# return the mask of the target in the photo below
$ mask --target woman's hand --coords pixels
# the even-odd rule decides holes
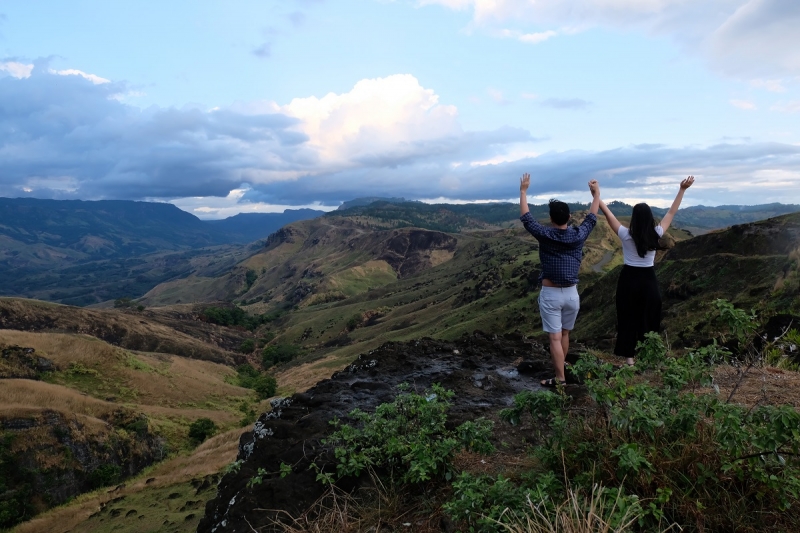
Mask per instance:
[[[600,187],[599,189],[599,184],[597,180],[592,180],[588,182],[588,183],[590,191],[593,197],[596,197],[599,193]]]
[[[529,187],[530,183],[530,174],[526,173],[524,173],[522,177],[520,179],[520,191],[522,192],[526,192]]]
[[[694,178],[693,176],[689,176],[680,183],[680,188],[681,190],[685,190],[689,188],[694,182]]]

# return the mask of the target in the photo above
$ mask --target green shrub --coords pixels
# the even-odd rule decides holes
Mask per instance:
[[[363,316],[359,313],[353,315],[347,320],[346,325],[347,330],[351,331],[354,330],[362,324]]]
[[[390,475],[408,483],[416,483],[431,480],[449,480],[454,476],[452,460],[458,450],[467,449],[489,454],[493,448],[489,441],[492,428],[491,422],[481,418],[448,431],[445,424],[454,393],[434,384],[432,389],[424,394],[401,392],[393,402],[381,404],[372,415],[357,409],[348,415],[355,419],[358,427],[342,423],[336,419],[331,422],[335,429],[326,442],[333,446],[337,464],[337,477],[358,476],[368,468],[383,469],[390,471]],[[334,480],[330,474],[320,473],[319,479],[330,482]]]
[[[587,492],[595,483],[625,495],[637,495],[642,507],[638,524],[645,530],[657,529],[662,523],[702,527],[710,531],[761,531],[769,523],[772,531],[795,530],[800,526],[800,515],[786,512],[800,505],[800,413],[788,406],[757,406],[749,408],[735,404],[713,392],[700,394],[700,387],[712,386],[713,365],[728,359],[732,354],[715,343],[677,357],[669,353],[658,335],[650,333],[638,348],[636,368],[616,368],[585,355],[572,367],[583,379],[594,406],[573,407],[569,397],[547,391],[517,394],[514,406],[501,412],[501,418],[517,425],[528,413],[535,419],[533,441],[540,443],[532,450],[541,469],[535,475],[558,471],[574,486]],[[740,323],[730,326],[731,334],[745,345],[751,332],[747,325],[752,315],[733,313],[725,306],[727,318]],[[464,517],[464,509],[450,505],[455,516]],[[648,380],[641,380],[634,372],[647,372]],[[531,487],[517,482],[515,490]]]
[[[250,315],[238,306],[228,307],[220,307],[210,306],[202,311],[201,318],[211,323],[229,327],[239,326],[251,331],[257,328],[261,325],[277,319],[281,314],[272,314]]]
[[[246,339],[239,345],[239,351],[242,353],[251,353],[255,348],[255,341],[252,339]]]
[[[268,374],[264,373],[257,377],[252,387],[256,392],[259,399],[263,400],[274,396],[277,389],[277,382],[275,378]]]
[[[122,472],[120,466],[113,464],[102,464],[94,470],[90,472],[88,477],[90,483],[93,488],[98,488],[111,485],[116,483],[120,480]]]
[[[237,377],[236,381],[239,386],[251,389],[255,391],[260,399],[266,399],[274,395],[277,388],[277,382],[274,377],[264,372],[261,372],[248,364],[244,364],[237,367]]]
[[[298,346],[290,344],[278,344],[265,347],[262,353],[262,364],[266,369],[274,365],[290,361],[296,358],[302,353],[302,349]]]
[[[188,436],[195,444],[199,444],[203,442],[208,438],[216,433],[217,427],[213,421],[207,418],[201,418],[194,421],[190,426]]]

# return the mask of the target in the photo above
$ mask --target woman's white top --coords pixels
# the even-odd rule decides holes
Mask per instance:
[[[626,265],[637,267],[652,267],[654,264],[655,254],[655,250],[648,251],[643,258],[639,256],[634,242],[627,227],[620,225],[618,232],[622,244],[624,263]],[[654,228],[659,237],[663,236],[664,231],[660,225]]]

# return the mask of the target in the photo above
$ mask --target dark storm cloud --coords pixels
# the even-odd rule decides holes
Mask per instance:
[[[119,102],[128,89],[124,83],[95,84],[79,76],[60,76],[52,73],[40,63],[29,78],[0,77],[0,195],[9,196],[29,194],[41,197],[128,198],[225,195],[242,182],[242,173],[250,169],[264,171],[297,168],[298,162],[309,158],[296,153],[307,139],[304,134],[291,129],[298,121],[282,114],[247,115],[225,110],[210,111],[154,107],[143,110]]]

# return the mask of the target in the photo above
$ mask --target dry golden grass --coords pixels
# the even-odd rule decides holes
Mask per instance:
[[[353,358],[344,358],[337,356],[328,356],[310,363],[288,368],[275,374],[277,380],[281,391],[286,394],[305,391],[318,383],[319,381],[330,378],[333,373],[346,367]]]
[[[63,370],[73,363],[98,371],[102,379],[135,392],[137,404],[178,407],[194,404],[202,405],[209,401],[227,402],[231,398],[243,398],[251,394],[248,390],[225,382],[225,377],[235,374],[234,370],[227,366],[207,361],[195,360],[173,355],[134,352],[119,348],[87,335],[50,333],[37,333],[9,330],[0,330],[0,343],[34,348],[37,354],[52,360]],[[104,396],[100,391],[96,391],[97,395]]]
[[[752,368],[742,375],[743,369],[725,365],[721,365],[715,368],[714,381],[719,387],[721,396],[727,398],[733,389],[737,387],[731,401],[748,406],[759,405],[788,405],[800,410],[800,373],[773,367]]]
[[[0,380],[0,418],[10,418],[18,413],[48,409],[67,414],[78,414],[98,418],[116,409],[118,405],[87,396],[66,387],[37,381],[21,379]]]

